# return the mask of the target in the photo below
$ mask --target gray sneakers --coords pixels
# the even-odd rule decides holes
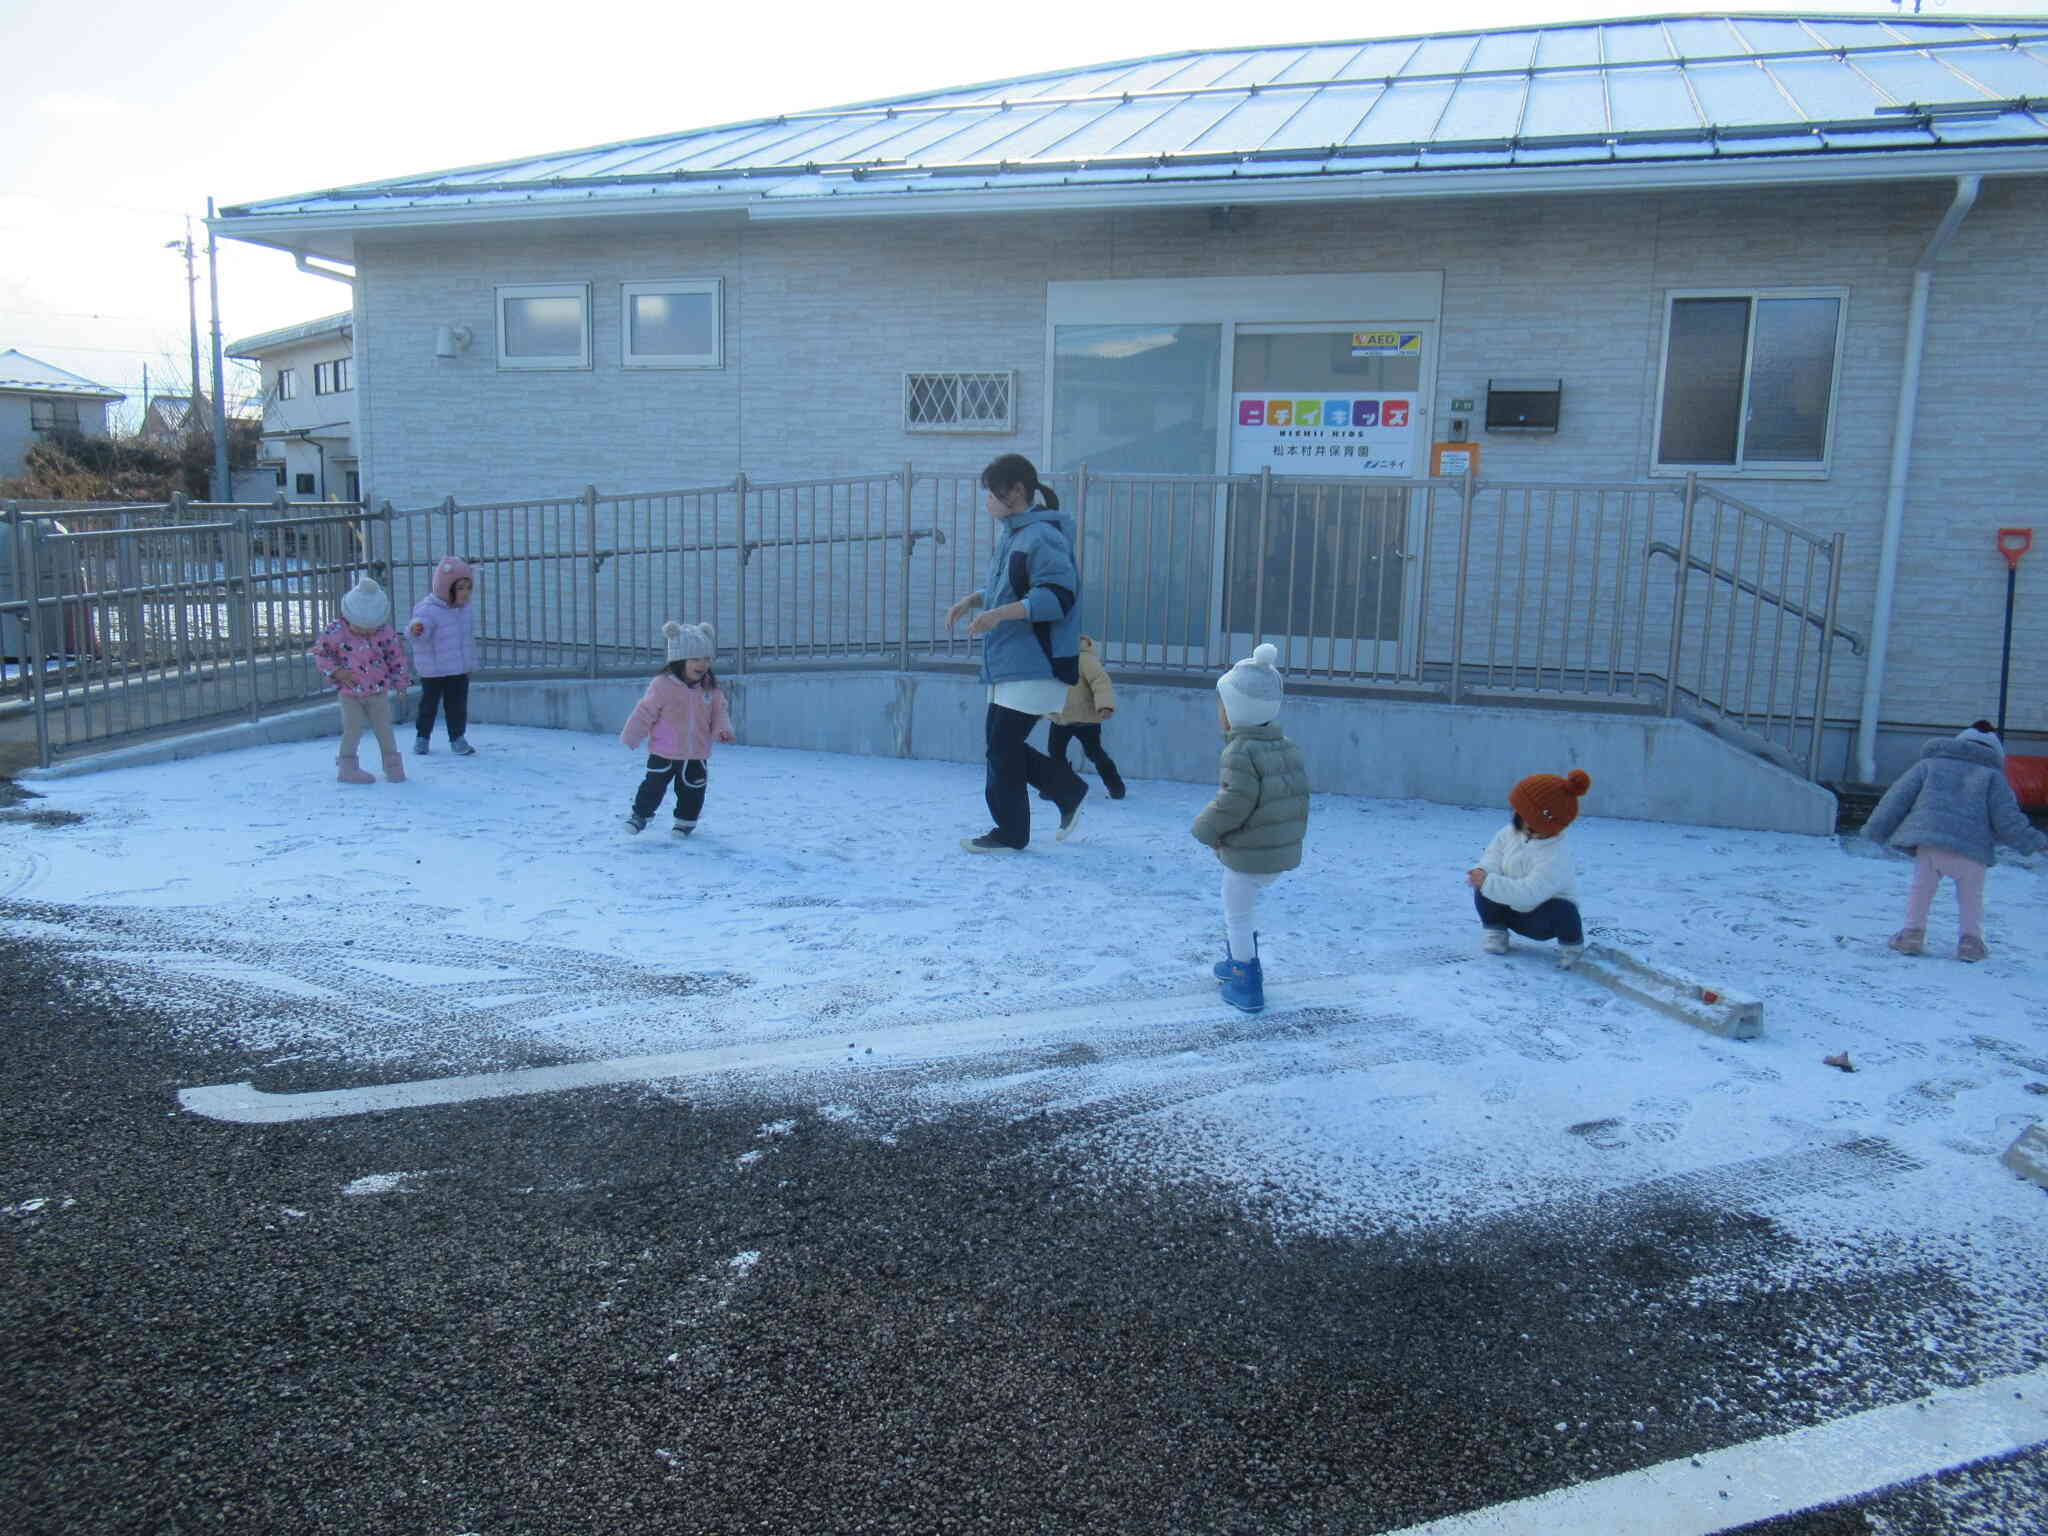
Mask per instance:
[[[1483,931],[1482,949],[1484,953],[1494,955],[1503,955],[1509,952],[1509,934],[1506,929],[1488,928]]]

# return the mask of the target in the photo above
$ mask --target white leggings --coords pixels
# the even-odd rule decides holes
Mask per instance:
[[[1221,888],[1229,954],[1231,959],[1246,960],[1256,958],[1254,923],[1258,893],[1279,878],[1279,874],[1253,874],[1225,868]]]

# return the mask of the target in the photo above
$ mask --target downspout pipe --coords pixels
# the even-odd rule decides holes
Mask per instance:
[[[1931,282],[1935,263],[1973,207],[1980,191],[1981,176],[1972,174],[1957,177],[1953,200],[1914,266],[1888,482],[1870,648],[1857,731],[1855,773],[1859,782],[1870,783],[1876,780],[1876,738],[1884,684],[1903,523],[1917,413]]]

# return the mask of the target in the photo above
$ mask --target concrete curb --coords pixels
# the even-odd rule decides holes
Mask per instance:
[[[1718,984],[1701,982],[1680,972],[1655,966],[1623,950],[1601,944],[1588,950],[1573,969],[1614,991],[1679,1022],[1733,1039],[1753,1039],[1762,1033],[1762,1001],[1733,993]]]
[[[329,702],[260,719],[206,729],[186,735],[131,746],[22,771],[16,778],[21,781],[51,780],[199,757],[260,745],[306,741],[340,734],[339,711]]]
[[[2020,1133],[2001,1158],[2002,1163],[2016,1174],[2043,1188],[2048,1188],[2048,1124],[2036,1122]]]
[[[1503,805],[1507,787],[1529,766],[1585,768],[1595,781],[1589,812],[1601,817],[1832,836],[1837,806],[1832,793],[1678,719],[1303,695],[1287,702],[1287,730],[1307,756],[1317,789],[1464,806]],[[876,671],[735,673],[723,678],[739,737],[749,745],[976,765],[983,761],[986,689],[969,675]],[[1202,689],[1132,681],[1120,687],[1116,726],[1107,744],[1129,778],[1213,784],[1217,736],[1213,693]],[[472,684],[469,719],[476,724],[534,726],[611,735],[618,732],[647,685],[644,676],[596,679],[490,679]],[[329,701],[282,714],[118,749],[51,768],[49,777],[160,762],[253,745],[336,734],[339,720]],[[412,694],[398,715],[409,720]]]

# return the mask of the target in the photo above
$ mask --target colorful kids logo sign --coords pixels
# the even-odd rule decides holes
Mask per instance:
[[[1373,475],[1399,477],[1414,472],[1415,395],[1378,394],[1370,397],[1235,395],[1236,416],[1232,437],[1232,466],[1238,473],[1269,467],[1276,473],[1329,476]]]

